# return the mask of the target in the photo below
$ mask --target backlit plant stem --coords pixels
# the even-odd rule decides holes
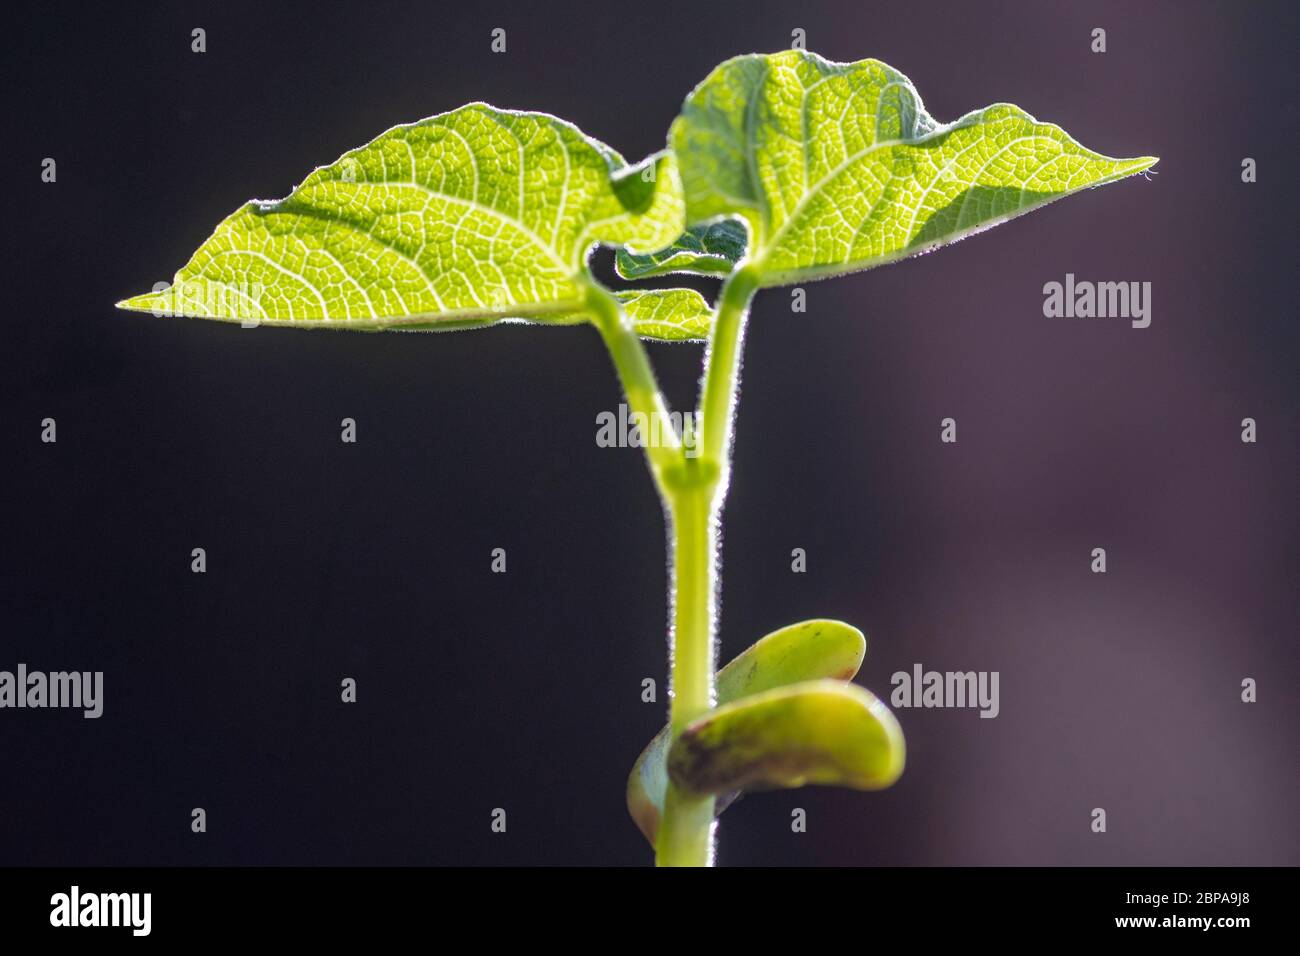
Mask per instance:
[[[711,491],[707,485],[682,485],[671,490],[668,496],[673,554],[673,622],[671,638],[672,689],[670,727],[674,738],[692,721],[707,712],[715,703],[715,604],[717,561],[710,506]],[[714,798],[682,792],[669,781],[656,843],[656,864],[662,866],[711,866]]]
[[[758,271],[749,263],[741,263],[730,275],[723,285],[705,359],[706,373],[701,395],[700,418],[704,421],[702,459],[717,469],[720,480],[716,504],[718,511],[725,496],[731,465],[731,447],[738,390],[740,361],[749,304],[759,285]]]
[[[715,705],[716,631],[720,551],[718,533],[731,468],[731,447],[742,344],[749,303],[758,285],[756,272],[742,265],[724,283],[708,346],[695,441],[664,446],[646,445],[647,457],[668,513],[672,564],[670,653],[672,673],[670,725],[673,737]],[[667,409],[640,341],[613,297],[593,284],[589,292],[589,302],[634,412],[666,414]],[[714,796],[684,792],[669,782],[656,844],[656,863],[663,866],[709,866],[713,858]]]
[[[643,346],[617,299],[594,282],[587,284],[587,306],[606,345],[621,383],[630,411],[644,415],[646,421],[668,422],[668,409]],[[672,429],[663,428],[655,430],[662,436],[662,443],[644,442],[649,466],[661,495],[666,497],[665,475],[681,462],[681,445]]]
[[[673,737],[715,705],[716,632],[721,550],[719,536],[722,510],[730,478],[732,440],[742,346],[749,303],[758,284],[754,270],[742,265],[725,281],[711,328],[698,416],[698,456],[688,461],[687,480],[669,504],[675,526],[675,611],[672,706],[670,724]],[[670,780],[656,846],[659,866],[707,866],[713,863],[714,798],[682,793]]]

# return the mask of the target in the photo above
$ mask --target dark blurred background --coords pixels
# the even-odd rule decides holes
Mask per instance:
[[[758,299],[747,345],[733,489],[726,512],[722,659],[774,628],[810,616],[843,617],[870,634],[861,683],[885,696],[894,670],[999,670],[1002,714],[982,721],[973,710],[900,710],[910,754],[902,781],[883,794],[811,789],[746,798],[723,817],[719,860],[726,864],[1297,864],[1297,639],[1296,12],[1287,3],[644,3],[576,5],[496,1],[492,4],[171,4],[146,7],[47,3],[13,15],[5,42],[6,317],[3,326],[3,668],[104,670],[106,714],[96,722],[65,711],[0,711],[0,864],[643,864],[650,854],[623,807],[625,772],[666,714],[663,518],[638,450],[597,448],[594,417],[622,399],[593,330],[509,327],[443,336],[315,334],[125,315],[111,303],[169,278],[220,219],[249,197],[281,197],[309,171],[392,126],[476,100],[558,113],[635,159],[659,148],[685,93],[726,56],[788,47],[793,28],[830,59],[881,58],[910,76],[939,120],[1010,100],[1108,155],[1159,154],[1158,174],[1089,192],[922,259],[807,288],[807,314],[792,314],[785,290]],[[1081,279],[1151,281],[1153,324],[1043,318],[1041,287],[1070,271]],[[656,345],[651,354],[677,407],[692,401],[701,349]],[[959,443],[940,444],[939,420],[957,419]],[[339,442],[342,417],[357,419],[359,444]],[[341,678],[358,680],[359,703],[339,702]],[[660,703],[640,702],[642,678],[659,680]],[[1108,574],[1090,573],[1091,548],[1107,548]],[[190,808],[207,809],[208,833],[190,833]],[[508,549],[508,573],[488,572],[494,547]],[[1108,833],[1089,832],[1091,808],[1107,809]],[[190,573],[191,548],[207,549],[208,573]],[[807,809],[808,833],[790,833],[791,808]],[[508,810],[508,833],[489,832],[492,808]],[[58,444],[39,442],[44,417],[57,418]],[[1258,704],[1240,702],[1242,678],[1258,681]],[[808,573],[790,573],[793,547],[807,549]],[[1258,420],[1258,444],[1238,438],[1245,416]],[[56,184],[39,182],[45,156],[58,160]],[[1240,182],[1245,156],[1258,160],[1258,183]],[[1092,28],[1107,29],[1107,53],[1090,52]],[[488,50],[496,26],[507,29],[507,53]],[[192,28],[206,29],[207,53],[191,53]]]

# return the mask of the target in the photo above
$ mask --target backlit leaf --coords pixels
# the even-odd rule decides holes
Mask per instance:
[[[1112,159],[1084,148],[1059,127],[1039,122],[1016,106],[999,103],[942,126],[929,116],[909,79],[877,60],[838,64],[797,49],[774,54],[741,56],[723,63],[692,92],[672,128],[669,141],[679,157],[690,225],[737,216],[749,225],[749,256],[764,285],[777,285],[865,269],[950,242],[1071,193],[1144,171],[1156,158]]]
[[[698,292],[688,289],[653,289],[649,290],[625,290],[614,293],[639,336],[648,340],[672,342],[703,341],[707,338],[712,319],[712,310],[708,302]],[[448,321],[405,324],[391,327],[399,331],[450,331],[518,320],[503,319],[499,320],[479,320],[464,325]],[[548,317],[545,324],[554,325],[575,324],[586,320],[582,313],[568,313]]]
[[[639,336],[646,339],[676,342],[707,340],[713,316],[713,310],[705,298],[696,291],[688,289],[662,289],[664,290],[624,291],[615,293]]]
[[[746,246],[746,230],[741,222],[730,218],[691,227],[671,245],[661,251],[649,254],[635,254],[621,247],[616,254],[616,270],[623,277],[630,280],[649,278],[674,273],[690,273],[704,275],[727,275],[744,255]]]
[[[671,153],[660,153],[633,169],[614,151],[553,116],[473,105],[394,129],[311,174],[282,201],[248,203],[221,223],[164,292],[141,295],[118,304],[123,308],[225,320],[314,327],[366,329],[445,322],[460,328],[511,317],[542,321],[583,309],[585,300],[580,278],[592,244],[604,242],[650,253],[674,241],[684,229],[680,183]]]

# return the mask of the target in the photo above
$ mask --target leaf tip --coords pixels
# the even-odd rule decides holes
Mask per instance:
[[[1160,158],[1156,156],[1144,156],[1132,159],[1125,163],[1124,172],[1131,175],[1145,172],[1149,170],[1159,162]]]
[[[146,293],[121,300],[114,304],[115,308],[125,311],[152,311],[158,308],[160,304],[160,296],[156,293]]]

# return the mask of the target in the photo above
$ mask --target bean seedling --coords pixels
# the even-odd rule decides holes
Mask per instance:
[[[1063,130],[999,103],[943,125],[930,118],[909,79],[877,60],[837,64],[800,50],[728,59],[691,92],[668,135],[668,148],[635,165],[568,123],[547,114],[501,110],[478,103],[391,130],[312,173],[282,201],[251,201],[223,221],[166,288],[118,303],[125,309],[274,326],[367,331],[445,331],[520,321],[546,325],[593,324],[605,341],[635,422],[682,422],[657,431],[644,450],[670,523],[669,725],[645,747],[628,780],[628,807],[662,865],[710,865],[716,816],[742,790],[827,784],[874,790],[895,782],[904,767],[903,732],[883,702],[852,682],[866,650],[862,632],[842,622],[814,619],[771,633],[715,673],[720,518],[728,486],[740,358],[750,302],[758,291],[864,270],[958,240],[1074,192],[1145,171],[1156,158],[1112,159],[1085,149]],[[641,340],[705,341],[703,378],[696,413],[672,419]],[[617,273],[628,281],[685,272],[723,280],[715,306],[693,289],[608,289],[593,277],[588,258],[598,243],[615,247]]]

